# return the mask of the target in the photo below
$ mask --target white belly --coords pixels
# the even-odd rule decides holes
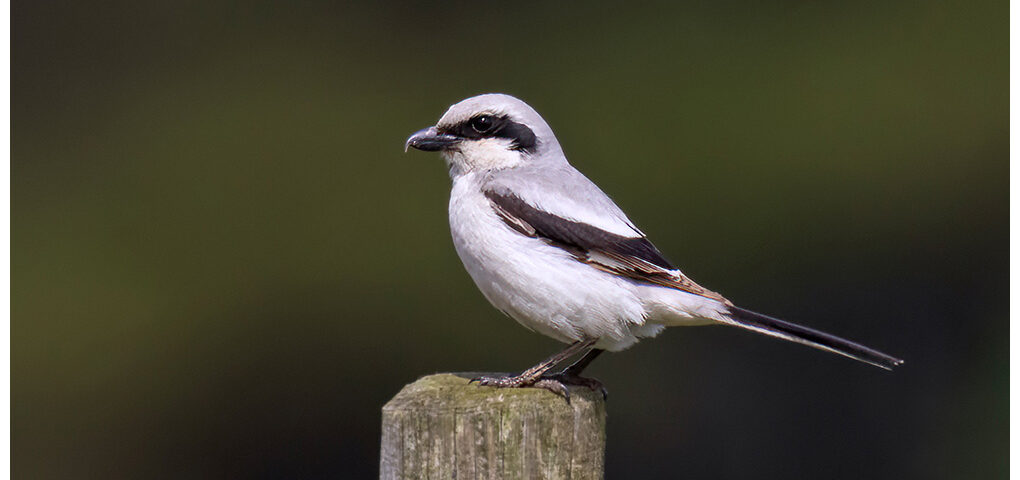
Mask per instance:
[[[578,261],[562,249],[549,245],[542,240],[525,236],[511,229],[495,214],[488,201],[474,183],[473,173],[456,178],[453,186],[449,208],[452,237],[457,252],[476,285],[493,305],[528,328],[563,342],[599,338],[598,347],[613,350],[625,348],[636,341],[638,336],[651,336],[661,330],[662,325],[645,325],[645,309],[641,298],[643,287],[630,280],[603,272]]]

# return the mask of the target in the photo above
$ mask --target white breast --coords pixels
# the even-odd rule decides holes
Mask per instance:
[[[452,237],[457,252],[477,286],[493,305],[528,328],[563,342],[592,338],[602,339],[597,346],[612,350],[625,348],[638,340],[634,335],[647,336],[658,332],[662,327],[655,325],[644,326],[645,312],[640,295],[641,287],[629,280],[598,270],[576,260],[566,252],[539,239],[527,237],[511,229],[497,216],[480,190],[478,174],[471,173],[454,178],[449,209]]]

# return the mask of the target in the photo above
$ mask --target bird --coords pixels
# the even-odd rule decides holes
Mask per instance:
[[[440,153],[448,168],[452,183],[448,209],[450,229],[455,250],[478,289],[494,307],[527,328],[568,345],[563,350],[518,374],[482,375],[471,380],[482,385],[504,388],[540,387],[569,398],[569,385],[579,385],[607,393],[600,381],[582,376],[583,370],[603,352],[619,352],[672,326],[727,325],[810,346],[892,371],[903,360],[831,334],[744,309],[718,293],[698,284],[670,263],[606,193],[569,163],[553,131],[535,109],[516,97],[496,92],[471,97],[450,106],[436,124],[411,134],[403,148]],[[580,359],[553,374],[554,367],[577,355]]]

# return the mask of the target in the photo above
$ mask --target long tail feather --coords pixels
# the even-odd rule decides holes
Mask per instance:
[[[746,329],[842,355],[869,364],[888,370],[903,363],[905,361],[853,342],[813,329],[781,320],[734,306],[729,306],[730,315],[725,318],[721,319],[722,323]]]

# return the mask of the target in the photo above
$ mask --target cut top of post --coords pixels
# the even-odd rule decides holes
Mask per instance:
[[[605,442],[605,404],[601,394],[579,387],[571,387],[571,402],[546,390],[528,388],[500,389],[467,383],[476,373],[428,375],[406,386],[383,407],[381,466],[381,479],[443,478],[472,479],[551,478],[602,479]]]

